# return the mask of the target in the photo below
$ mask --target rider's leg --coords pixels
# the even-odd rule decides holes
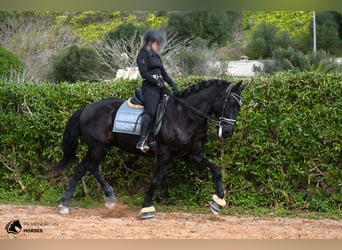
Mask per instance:
[[[147,152],[149,149],[149,147],[147,141],[148,134],[152,120],[148,114],[144,113],[141,117],[141,126],[140,137],[139,141],[135,147],[143,152]]]
[[[160,97],[160,90],[158,87],[144,86],[143,85],[142,90],[144,97],[144,113],[141,118],[141,130],[140,139],[136,147],[140,150],[144,152],[148,152],[149,148],[147,141],[148,133],[149,131],[156,112]]]

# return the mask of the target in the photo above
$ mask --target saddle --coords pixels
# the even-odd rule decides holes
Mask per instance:
[[[142,93],[142,89],[141,88],[137,88],[135,91],[134,96],[131,97],[128,101],[128,103],[129,107],[139,109],[144,107],[144,97]]]
[[[113,132],[126,134],[139,135],[140,133],[140,126],[141,120],[140,118],[144,111],[144,99],[141,88],[137,88],[133,96],[123,103],[120,107],[114,119]],[[167,108],[167,103],[170,96],[162,94],[160,100],[150,133],[152,137],[158,134],[162,125],[163,118]]]

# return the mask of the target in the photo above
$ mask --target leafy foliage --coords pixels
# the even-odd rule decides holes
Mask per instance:
[[[243,13],[244,17],[243,26],[245,30],[250,29],[252,30],[257,27],[262,23],[265,22],[276,25],[282,31],[289,31],[292,37],[299,35],[303,33],[307,33],[312,17],[312,11],[244,11]]]
[[[306,71],[319,72],[326,73],[336,71],[341,71],[341,66],[332,59],[330,57],[326,52],[321,50],[316,52],[312,52],[307,54],[303,54],[302,52],[294,50],[292,47],[286,49],[280,48],[276,49],[273,53],[272,61],[265,61],[264,66],[263,72],[270,73],[276,71],[288,70],[297,71]]]
[[[229,11],[208,11],[194,12],[196,11],[188,13],[175,13],[170,16],[169,21],[169,28],[181,36],[185,38],[193,37],[194,38],[201,38],[205,40],[208,40],[210,45],[215,44],[223,45],[232,38],[232,36],[237,30],[240,25],[242,18],[241,12]]]
[[[262,22],[256,29],[253,34],[250,42],[247,47],[247,53],[251,58],[256,59],[266,59],[271,58],[274,50],[278,48],[288,48],[292,42],[289,33],[285,31],[280,31],[278,27],[274,24],[265,22]]]
[[[94,42],[98,40],[103,36],[120,25],[125,17],[119,12],[105,12],[89,11],[78,13],[64,13],[61,15],[56,17],[56,25],[70,25],[79,38],[82,44],[86,44]]]
[[[260,76],[251,83],[243,94],[244,101],[233,138],[223,141],[216,138],[216,128],[212,123],[209,127],[209,138],[206,150],[208,157],[223,168],[223,181],[227,197],[233,206],[240,206],[245,208],[266,207],[279,207],[319,211],[340,211],[342,202],[342,160],[341,156],[342,124],[341,110],[342,78],[341,74],[299,73],[295,74],[282,72],[268,77]],[[85,104],[112,96],[127,98],[140,83],[136,81],[122,81],[114,83],[74,84],[62,83],[58,85],[13,84],[0,82],[0,178],[0,200],[42,202],[56,204],[63,191],[66,179],[52,180],[47,181],[44,176],[50,163],[61,159],[60,143],[65,124],[73,112]],[[204,204],[211,196],[214,190],[210,175],[188,164],[177,162],[171,166],[158,194],[158,202],[185,205]],[[114,148],[107,156],[102,165],[102,170],[106,178],[119,193],[129,194],[142,193],[146,190],[153,167],[153,161],[126,154]],[[90,175],[84,179],[85,190],[78,186],[75,196],[77,202],[86,196],[102,201],[103,191]],[[179,87],[184,88],[204,78],[195,77],[178,80]],[[86,151],[82,145],[76,157],[82,158]],[[73,171],[71,167],[66,173],[69,177]]]
[[[12,74],[11,73],[11,72],[16,71],[23,71],[24,67],[24,64],[13,54],[9,51],[1,47],[0,48],[0,77],[5,77],[5,78]]]
[[[8,12],[6,11],[0,11],[0,25],[4,22],[5,22],[8,17],[12,15]]]
[[[73,46],[67,49],[54,59],[53,67],[52,72],[52,77],[55,81],[60,82],[65,81],[74,82],[84,80],[89,80],[89,74],[92,72],[99,72],[101,69],[101,67],[97,60],[97,56],[94,50],[89,48],[82,47],[80,48],[76,46]]]
[[[127,45],[127,51],[131,52],[132,51],[136,49],[135,47],[130,47],[141,43],[141,37],[142,35],[148,27],[145,25],[139,25],[136,23],[132,22],[128,22],[120,25],[114,30],[110,31],[106,36],[106,40],[105,43],[108,43],[122,41],[130,41],[131,43]]]
[[[324,50],[331,53],[336,53],[338,49],[342,49],[342,39],[339,35],[339,30],[340,28],[334,15],[330,12],[318,12],[316,15],[317,48],[320,49]],[[310,32],[312,38],[312,23],[310,26]]]

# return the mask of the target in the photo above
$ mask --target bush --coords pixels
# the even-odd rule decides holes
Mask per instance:
[[[247,55],[252,59],[267,59],[271,58],[275,49],[280,48],[288,48],[292,43],[289,33],[285,31],[279,31],[278,27],[275,24],[263,22],[256,28],[248,45],[247,46]]]
[[[267,73],[271,73],[275,71],[293,70],[294,71],[312,71],[326,73],[341,70],[341,66],[338,65],[326,52],[322,51],[312,52],[305,55],[302,53],[293,49],[294,48],[290,47],[286,49],[279,48],[274,51],[272,61],[265,61],[264,66],[263,72]]]
[[[139,25],[138,23],[132,22],[128,22],[120,25],[114,30],[109,32],[108,33],[106,37],[107,40],[111,40],[115,41],[120,40],[125,40],[130,41],[133,37],[134,39],[134,44],[139,43],[140,43],[141,36],[143,33],[147,28],[147,26],[143,25]]]
[[[244,20],[243,26],[244,30],[252,29],[260,24],[264,22],[276,24],[280,29],[282,31],[289,31],[291,34],[291,38],[308,32],[308,28],[311,20],[312,20],[312,11],[243,11],[244,18],[243,22]]]
[[[342,202],[342,172],[341,161],[342,119],[340,112],[342,105],[342,78],[341,74],[302,73],[278,73],[269,77],[258,77],[248,86],[243,95],[244,101],[233,138],[223,141],[217,139],[215,125],[210,124],[206,155],[223,169],[223,181],[227,197],[233,206],[240,206],[244,208],[265,207],[281,207],[292,209],[319,211],[340,211]],[[1,202],[26,201],[58,204],[58,199],[62,194],[66,179],[52,180],[47,181],[43,176],[49,167],[47,163],[59,160],[62,156],[60,147],[64,126],[73,112],[87,103],[113,96],[128,98],[139,83],[138,81],[127,82],[122,81],[116,83],[72,84],[62,83],[58,85],[41,84],[43,85],[26,84],[18,85],[0,82],[0,167],[0,198]],[[203,205],[211,196],[214,191],[213,183],[209,174],[185,163],[176,163],[171,166],[158,194],[158,201],[166,204]],[[101,166],[106,179],[114,186],[119,194],[143,193],[148,187],[149,177],[153,168],[153,161],[126,154],[114,148],[108,154]],[[84,182],[89,191],[86,195],[80,185],[76,188],[75,199],[80,200],[87,195],[102,202],[103,192],[91,175],[87,176]],[[203,78],[183,78],[177,82],[181,89]],[[82,145],[76,157],[83,157],[86,149]],[[66,174],[70,176],[73,168],[69,168]]]
[[[168,22],[168,27],[172,32],[176,33],[179,37],[184,39],[189,38],[193,35],[191,33],[190,24],[188,18],[189,13],[187,12],[174,12],[170,14]]]
[[[24,64],[13,54],[9,51],[1,47],[0,48],[0,77],[5,78],[9,77],[13,72],[22,72],[24,68]]]
[[[203,66],[205,63],[205,61],[201,54],[197,51],[191,50],[185,50],[185,51],[179,54],[176,59],[176,62],[183,75],[193,75],[197,74],[202,75],[203,73],[202,68],[203,70]]]
[[[182,75],[206,75],[206,64],[209,60],[208,53],[210,54],[210,50],[208,48],[208,41],[203,40],[198,38],[191,42],[189,46],[184,48],[182,52],[178,54],[175,58],[175,62],[179,70]]]
[[[230,11],[202,11],[198,12],[194,12],[186,13],[174,13],[170,16],[168,25],[171,30],[177,33],[181,36],[185,38],[193,37],[194,38],[201,38],[205,40],[208,40],[210,45],[215,44],[224,45],[227,41],[231,39],[238,28],[241,24],[242,20],[242,16],[240,12]]]
[[[98,61],[97,56],[94,50],[89,48],[83,47],[79,47],[74,45],[64,51],[54,59],[52,69],[52,79],[58,82],[67,81],[71,82],[91,80],[92,73],[101,71],[101,67]]]
[[[11,16],[11,13],[9,12],[4,11],[0,11],[0,25],[4,23],[5,22],[7,18]]]
[[[171,67],[176,69],[175,73],[184,76],[192,75],[205,76],[213,76],[218,77],[222,76],[226,74],[227,65],[223,63],[216,63],[219,56],[225,56],[216,47],[208,48],[209,41],[197,38],[193,40],[176,55],[173,55],[170,61]]]

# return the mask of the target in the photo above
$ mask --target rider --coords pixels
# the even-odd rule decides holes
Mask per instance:
[[[143,44],[140,49],[137,58],[137,62],[140,73],[143,79],[142,86],[142,91],[144,98],[144,112],[141,118],[141,129],[140,140],[135,147],[143,152],[147,152],[149,148],[147,141],[148,132],[150,128],[151,124],[155,117],[156,112],[160,97],[162,92],[169,92],[164,82],[167,82],[172,88],[173,92],[178,92],[177,87],[165,70],[159,54],[158,53],[160,50],[162,45],[165,41],[165,35],[161,32],[159,30],[151,29],[144,34],[143,40]]]

